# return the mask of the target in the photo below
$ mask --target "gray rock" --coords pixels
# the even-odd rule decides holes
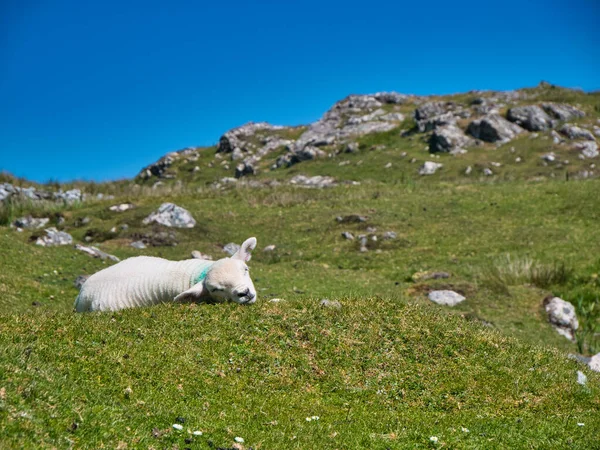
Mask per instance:
[[[244,176],[250,175],[254,175],[257,173],[256,168],[252,163],[251,161],[246,161],[236,166],[235,174],[235,178],[238,179]]]
[[[415,120],[420,121],[428,119],[437,116],[441,115],[447,112],[449,108],[452,104],[445,102],[427,102],[417,108],[414,112],[414,116]]]
[[[469,137],[465,135],[463,131],[455,125],[446,125],[441,127],[436,128],[429,139],[429,149],[431,153],[444,152],[451,152],[453,149],[467,147],[473,143]]]
[[[378,101],[385,104],[403,104],[410,100],[411,96],[405,94],[401,94],[396,92],[381,92],[372,95]]]
[[[600,353],[595,354],[597,355],[592,356],[588,364],[590,369],[597,372],[600,372]]]
[[[29,215],[15,220],[11,225],[18,228],[27,229],[36,229],[43,228],[49,222],[50,218],[34,218],[30,215]]]
[[[587,383],[587,377],[582,371],[578,370],[577,373],[577,383],[583,386],[585,386]]]
[[[53,193],[55,200],[63,201],[68,204],[72,204],[74,203],[81,202],[83,198],[80,189],[72,189],[64,192],[61,189],[60,191]]]
[[[578,118],[586,116],[584,112],[568,104],[545,103],[541,106],[547,114],[554,118],[558,120],[564,121],[571,120],[575,118]]]
[[[271,252],[275,250],[276,249],[276,245],[272,244],[271,245],[267,245],[263,250],[263,252]]]
[[[556,156],[553,152],[542,155],[541,157],[543,160],[550,163],[556,161]]]
[[[58,231],[55,227],[51,227],[44,230],[46,232],[46,236],[41,237],[36,240],[36,245],[44,246],[46,247],[50,246],[54,246],[67,245],[72,244],[73,240],[72,236],[67,233],[62,231]]]
[[[79,275],[74,281],[74,285],[79,291],[85,282],[90,276],[91,275]]]
[[[317,176],[309,177],[302,175],[297,175],[290,179],[289,183],[293,185],[311,188],[324,188],[331,187],[337,185],[336,181],[333,177],[325,176]]]
[[[545,113],[543,109],[536,105],[530,105],[526,106],[520,106],[509,109],[507,115],[508,120],[516,123],[522,127],[530,131],[543,131],[553,127],[552,119]]]
[[[341,234],[344,239],[350,240],[354,240],[354,235],[351,233],[347,231],[345,231],[341,233]]]
[[[191,257],[195,259],[207,260],[211,260],[213,259],[211,255],[204,254],[199,251],[195,250],[191,252]]]
[[[420,132],[424,132],[431,131],[439,127],[447,125],[456,125],[457,118],[451,113],[446,113],[418,121],[417,122],[417,127]]]
[[[123,212],[135,208],[135,205],[134,205],[130,203],[121,203],[123,204],[115,205],[109,207],[109,210],[115,212]]]
[[[570,139],[582,139],[590,141],[595,141],[595,137],[590,131],[576,126],[571,124],[564,124],[558,131],[562,134],[566,136]]]
[[[147,248],[147,247],[143,241],[139,240],[140,241],[135,241],[130,244],[131,247],[138,249],[143,249]]]
[[[223,247],[223,251],[231,256],[235,254],[239,249],[240,247],[239,245],[232,242],[230,242]]]
[[[387,121],[392,122],[401,122],[405,120],[405,118],[403,114],[399,113],[390,113],[386,114],[379,117],[379,120]]]
[[[242,126],[233,129],[224,134],[219,141],[216,152],[219,153],[233,153],[237,148],[242,152],[246,152],[251,149],[248,144],[249,139],[261,131],[274,131],[283,129],[286,127],[272,125],[265,122],[256,123],[254,122],[250,122]]]
[[[368,221],[367,217],[356,214],[351,214],[349,215],[336,217],[336,221],[339,223],[362,223]]]
[[[92,246],[88,247],[80,244],[75,244],[75,248],[93,257],[98,258],[103,260],[105,259],[109,259],[116,262],[120,261],[120,259],[113,255],[106,253],[102,251],[96,247]]]
[[[578,328],[579,324],[577,318],[574,306],[570,303],[558,297],[547,296],[544,300],[544,307],[549,321],[558,333],[572,341],[575,341],[575,332]]]
[[[431,175],[435,174],[437,170],[444,166],[442,165],[444,164],[428,161],[423,164],[419,170],[419,174],[422,175]]]
[[[359,235],[360,247],[360,252],[366,252],[368,251],[367,244],[367,237],[364,235]]]
[[[431,291],[428,296],[429,300],[439,305],[450,306],[454,306],[464,301],[465,297],[453,291],[449,290],[437,290],[435,291]]]
[[[320,306],[322,307],[334,309],[341,309],[342,305],[339,301],[332,301],[328,299],[322,299],[320,302]]]
[[[312,146],[306,146],[289,152],[279,157],[275,163],[274,168],[289,167],[296,164],[304,161],[313,160],[319,158],[325,157],[326,153],[316,147]]]
[[[525,131],[517,125],[510,122],[497,114],[493,114],[472,122],[468,126],[467,132],[476,138],[488,142],[506,142],[512,139],[516,136]]]
[[[574,149],[581,151],[581,155],[586,158],[595,158],[599,155],[597,142],[593,141],[587,141],[581,142],[575,144]]]
[[[492,170],[488,168],[484,168],[483,170],[483,174],[486,176],[492,176],[493,174]]]
[[[359,144],[355,142],[350,142],[352,143],[348,143],[344,151],[346,153],[357,153],[359,150]]]
[[[397,234],[395,232],[391,231],[388,231],[383,233],[382,238],[384,240],[392,240],[397,238]]]
[[[187,228],[192,228],[195,226],[196,222],[189,212],[183,208],[171,203],[163,203],[156,212],[151,214],[143,220],[142,224],[146,225],[150,223],[155,222],[168,227]]]
[[[167,174],[167,171],[179,156],[177,152],[171,152],[162,157],[154,163],[142,169],[137,176],[143,179],[148,179],[154,176],[160,178],[165,178]]]

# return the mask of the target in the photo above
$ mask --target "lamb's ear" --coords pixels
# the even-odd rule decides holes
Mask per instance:
[[[178,295],[174,298],[174,302],[181,303],[189,303],[198,302],[201,298],[202,294],[204,290],[203,282],[200,282]]]
[[[257,245],[257,241],[255,237],[251,237],[244,241],[244,242],[240,247],[238,251],[231,257],[234,259],[239,259],[248,262],[251,258],[251,253]]]

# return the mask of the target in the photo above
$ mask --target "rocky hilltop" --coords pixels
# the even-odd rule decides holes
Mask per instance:
[[[557,87],[543,82],[535,88],[512,91],[473,91],[463,94],[444,96],[419,96],[388,92],[365,95],[351,95],[336,103],[316,122],[303,126],[282,126],[259,122],[246,124],[225,132],[216,146],[208,148],[190,148],[170,153],[141,171],[137,180],[154,182],[179,178],[181,170],[192,173],[185,181],[192,181],[208,169],[220,168],[221,182],[232,183],[241,178],[280,171],[307,161],[341,158],[345,155],[370,150],[386,150],[391,156],[395,151],[403,157],[410,156],[403,148],[417,143],[433,158],[460,157],[470,152],[483,154],[491,149],[510,148],[513,141],[529,142],[516,147],[534,147],[539,151],[536,160],[538,167],[551,165],[560,169],[572,164],[574,176],[587,177],[596,175],[594,161],[599,155],[596,139],[600,136],[598,113],[600,101],[597,93],[587,94],[581,91]],[[417,156],[406,160],[419,163],[413,172],[423,175],[434,174],[444,163],[430,161],[422,151]],[[492,176],[503,163],[492,164],[488,161],[479,168],[482,175]],[[207,151],[211,156],[204,166],[196,164]],[[464,164],[463,175],[468,176],[473,170],[473,164]],[[516,165],[525,161],[525,156],[515,155],[511,162]],[[386,143],[379,145],[368,145],[382,135]]]

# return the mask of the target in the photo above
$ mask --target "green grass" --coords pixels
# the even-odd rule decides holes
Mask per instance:
[[[67,313],[11,315],[0,316],[0,359],[3,369],[1,410],[3,446],[15,448],[63,447],[112,448],[125,444],[134,448],[186,446],[185,438],[192,438],[194,448],[229,447],[237,435],[253,448],[429,448],[431,435],[439,438],[439,445],[455,448],[554,448],[559,447],[592,448],[600,431],[598,395],[600,377],[590,373],[587,388],[575,383],[575,363],[556,350],[533,347],[490,330],[438,312],[427,306],[409,305],[397,299],[343,297],[341,310],[322,309],[314,297],[241,309],[233,305],[207,306],[167,306],[109,314],[75,315]],[[181,433],[171,428],[178,418],[185,419]],[[202,430],[202,437],[191,437],[186,430]],[[153,430],[168,431],[154,438]],[[305,421],[311,416],[320,416],[318,421]]]
[[[542,133],[535,140],[526,135],[498,148],[485,144],[459,156],[427,154],[425,135],[400,136],[400,130],[413,128],[412,104],[384,107],[407,115],[406,121],[393,131],[361,137],[357,154],[340,154],[271,172],[268,168],[281,149],[262,161],[258,179],[286,181],[296,174],[333,176],[361,182],[318,191],[289,186],[254,188],[235,186],[215,191],[210,184],[233,173],[235,163],[225,170],[212,147],[199,150],[198,161],[177,160],[169,170],[179,177],[154,188],[155,179],[92,184],[76,182],[60,186],[116,196],[113,200],[91,199],[76,205],[12,202],[0,208],[0,448],[230,448],[236,435],[245,438],[244,448],[594,448],[600,431],[600,377],[567,357],[568,351],[589,355],[600,351],[600,242],[596,237],[600,216],[600,179],[573,181],[573,176],[590,165]],[[39,231],[19,233],[7,225],[24,214],[50,218],[61,229],[123,259],[142,254],[181,260],[196,249],[220,259],[223,244],[256,235],[259,244],[249,265],[260,299],[250,308],[228,305],[169,305],[112,313],[75,315],[71,310],[77,291],[72,284],[77,275],[94,273],[110,264],[67,247],[43,248],[32,244]],[[551,293],[575,304],[580,324],[575,344],[557,334],[548,323],[541,301]],[[187,208],[198,221],[196,228],[175,230],[142,225],[142,220],[166,200]],[[582,105],[593,122],[600,116],[598,96],[546,86],[524,91],[542,101],[568,101]],[[141,234],[172,232],[178,245],[136,250],[128,245]],[[453,289],[468,299],[452,309],[433,305],[426,296],[433,289]],[[359,242],[342,239],[341,232],[365,233],[373,226],[380,240],[368,242],[368,253],[359,252]],[[417,176],[418,166],[433,157],[445,167],[431,177]],[[552,150],[571,163],[544,165],[539,157]],[[367,216],[366,223],[338,223],[335,217],[350,214]],[[417,275],[430,271],[446,271],[451,278],[427,281]],[[121,213],[109,212],[109,206],[128,201],[137,208]],[[321,298],[341,301],[341,310],[319,308]],[[576,384],[576,370],[587,373],[587,387]],[[303,128],[280,131],[281,137],[297,137]],[[468,105],[473,94],[454,96],[451,100]],[[397,240],[381,240],[384,231],[397,232]],[[178,418],[184,418],[182,433],[171,428]],[[0,181],[27,183],[0,173]],[[488,166],[496,175],[486,178],[481,172]],[[202,437],[190,436],[186,430],[202,430]],[[269,243],[277,246],[273,252],[261,251]]]

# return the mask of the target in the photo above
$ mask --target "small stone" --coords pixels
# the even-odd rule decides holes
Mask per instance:
[[[67,245],[72,243],[73,239],[71,235],[67,233],[62,231],[58,231],[55,227],[51,227],[44,230],[46,232],[46,236],[41,237],[36,240],[36,245],[45,246],[54,246]]]
[[[269,300],[270,303],[278,303],[283,301],[283,299],[278,298],[274,298]]]
[[[570,303],[558,297],[549,296],[544,299],[543,303],[545,310],[548,315],[548,319],[558,333],[572,341],[575,341],[575,332],[578,328],[579,325],[574,306]]]
[[[320,306],[323,307],[335,309],[341,309],[342,305],[339,301],[332,301],[328,299],[322,299],[320,302]]]
[[[143,249],[147,248],[143,241],[139,240],[141,241],[136,241],[131,243],[130,246],[135,248],[138,249]]]
[[[392,240],[397,238],[397,234],[393,231],[388,231],[383,233],[382,238],[384,240]]]
[[[177,423],[172,425],[173,428],[180,431],[183,430],[183,426],[179,424],[178,425]]]
[[[191,252],[191,257],[194,259],[208,260],[212,260],[212,256],[210,255],[204,254],[199,251],[195,250]]]
[[[519,157],[517,157],[516,159],[515,157],[515,162],[518,163],[519,163],[523,160]]]
[[[240,437],[236,437],[235,436],[234,441],[241,444],[245,442],[246,441],[242,438]]]
[[[392,167],[392,164],[393,163],[389,162],[383,167],[386,169],[388,169]]]
[[[429,300],[437,304],[447,306],[454,306],[464,301],[465,297],[453,291],[449,290],[438,290],[436,291],[431,291],[428,296]]]
[[[484,168],[483,170],[483,174],[486,176],[492,176],[493,174],[492,170],[488,168]]]
[[[348,240],[354,240],[354,235],[351,233],[347,231],[341,233],[342,237]]]
[[[271,252],[275,250],[276,248],[277,247],[273,244],[266,246],[263,250],[263,252]]]
[[[578,370],[577,373],[577,383],[583,386],[585,386],[587,382],[587,377],[583,372]]]
[[[437,170],[443,167],[443,164],[430,161],[426,161],[421,167],[419,170],[419,175],[431,175],[435,174]]]
[[[110,207],[109,206],[109,210],[115,212],[122,212],[135,208],[134,204],[128,203],[122,203],[124,204],[114,205]]]
[[[468,166],[465,171],[465,175],[469,175],[472,171],[472,167],[470,166]]]

